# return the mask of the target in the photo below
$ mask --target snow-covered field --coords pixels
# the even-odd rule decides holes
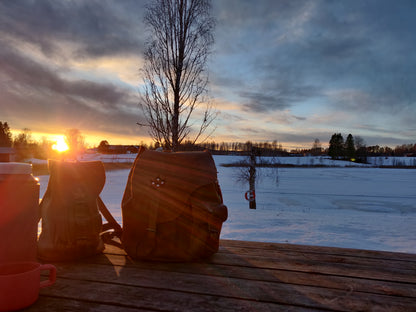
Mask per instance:
[[[368,167],[345,168],[344,166],[327,168],[258,168],[261,177],[257,180],[256,192],[257,210],[251,210],[244,196],[249,185],[237,181],[238,168],[220,166],[221,164],[235,162],[239,157],[231,156],[213,156],[217,165],[219,182],[223,192],[224,202],[228,206],[229,218],[223,225],[221,238],[257,241],[329,246],[405,252],[416,253],[416,169],[384,169]],[[107,179],[101,197],[116,219],[121,223],[121,211],[120,206],[129,170],[115,170],[106,173]],[[49,176],[40,176],[41,196],[46,191]],[[135,155],[123,155],[127,158],[134,158]],[[304,156],[298,161],[306,161]]]
[[[277,157],[270,160],[276,163],[284,165],[290,164],[300,166],[319,166],[342,167],[369,167],[392,166],[416,166],[416,157],[367,157],[368,164],[364,164],[345,161],[333,160],[326,156],[309,156],[307,157],[297,156],[291,157]],[[111,155],[107,154],[97,154],[83,154],[78,160],[82,161],[95,160],[99,160],[105,163],[126,163],[133,162],[137,154],[115,154]],[[243,159],[243,157],[233,156],[215,156],[216,159],[224,159],[224,163],[228,163]]]

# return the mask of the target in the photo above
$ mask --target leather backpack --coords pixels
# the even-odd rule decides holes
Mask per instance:
[[[208,257],[218,251],[219,245],[219,240],[222,224],[227,218],[227,208],[223,203],[222,195],[217,179],[217,172],[213,158],[208,151],[200,152],[164,152],[149,150],[141,148],[131,169],[122,201],[122,211],[123,225],[122,244],[128,255],[135,259],[167,261],[189,261]]]
[[[50,175],[47,189],[40,204],[40,212],[42,220],[42,229],[38,243],[38,257],[43,260],[50,261],[59,261],[74,260],[94,255],[103,251],[104,245],[101,234],[113,228],[115,234],[121,233],[121,229],[106,208],[99,195],[105,185],[105,171],[102,161],[76,162],[49,160],[49,171]],[[109,223],[103,225],[101,215],[100,210]]]

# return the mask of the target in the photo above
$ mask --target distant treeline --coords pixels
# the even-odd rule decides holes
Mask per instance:
[[[180,145],[180,150],[183,151],[208,150],[213,154],[220,155],[250,155],[253,151],[257,154],[263,156],[288,156],[291,154],[285,149],[283,149],[281,144],[277,143],[277,141],[269,142],[253,142],[249,141],[244,143],[242,142],[223,142],[219,143],[215,142],[209,142],[197,144],[193,144],[190,142],[186,142]]]
[[[383,147],[376,145],[367,147],[361,137],[353,137],[352,134],[348,134],[345,142],[341,133],[334,133],[329,142],[329,148],[325,151],[327,155],[331,156],[332,159],[339,159],[348,160],[366,163],[367,161],[367,157],[386,156],[416,156],[416,144],[405,144],[400,146],[396,146],[394,149],[387,146]]]
[[[411,156],[416,157],[416,144],[405,144],[391,148],[387,146],[382,147],[378,145],[372,146],[365,146],[358,136],[356,142],[350,134],[345,142],[338,135],[338,146],[337,154],[333,154],[331,142],[329,148],[322,148],[321,144],[318,139],[313,142],[311,148],[286,150],[277,141],[269,142],[223,142],[219,143],[215,142],[209,142],[198,144],[194,144],[187,142],[181,144],[180,151],[194,151],[208,149],[212,154],[233,155],[247,155],[251,154],[253,150],[257,154],[263,156],[306,156],[311,155],[313,156],[328,155],[334,158],[344,159],[345,158],[367,157],[384,156]],[[155,147],[151,145],[146,147],[151,149]]]
[[[181,144],[179,150],[182,151],[196,151],[209,150],[212,154],[219,155],[248,155],[253,152],[260,156],[278,156],[282,157],[289,156],[306,156],[310,155],[315,156],[328,155],[335,159],[355,159],[358,161],[366,162],[366,157],[385,156],[403,156],[416,157],[416,144],[405,144],[391,148],[387,146],[365,146],[360,143],[356,144],[350,136],[345,142],[338,136],[335,144],[330,142],[329,148],[322,148],[318,139],[314,141],[311,148],[286,150],[277,141],[269,142],[219,142],[207,142],[198,144],[194,144],[187,142]],[[137,153],[139,146],[129,145],[109,145],[101,143],[97,148],[97,152],[112,154]],[[148,144],[142,143],[140,145],[152,150],[157,147],[153,144]]]
[[[179,150],[184,151],[210,150],[213,154],[232,155],[252,155],[253,153],[260,156],[304,156],[311,155],[315,156],[328,155],[335,159],[346,159],[365,162],[367,157],[382,156],[411,156],[416,157],[416,144],[403,144],[394,148],[376,145],[372,146],[366,146],[363,139],[359,136],[353,137],[350,133],[347,137],[345,141],[340,133],[334,133],[329,141],[329,148],[323,148],[319,139],[315,139],[311,144],[311,148],[286,150],[277,140],[270,142],[253,142],[249,141],[245,142],[206,142],[197,144],[187,141],[181,144]],[[44,139],[40,142],[33,140],[29,129],[25,129],[17,135],[12,136],[8,122],[0,122],[0,147],[13,148],[15,155],[16,161],[18,161],[33,157],[41,159],[53,158],[57,152],[52,149],[54,143]],[[107,140],[103,140],[97,147],[93,149],[101,153],[116,154],[137,153],[140,145],[151,149],[157,148],[153,143],[149,144],[141,143],[137,145],[110,145]],[[77,144],[76,149],[81,152],[85,151],[83,137],[78,129],[70,129],[76,132],[67,132],[66,137],[69,142],[75,141]]]

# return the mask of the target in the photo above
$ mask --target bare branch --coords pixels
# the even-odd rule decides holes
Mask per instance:
[[[166,147],[176,150],[181,142],[193,133],[193,128],[190,123],[193,113],[204,104],[203,100],[208,80],[205,68],[208,55],[210,54],[213,41],[214,20],[211,15],[211,7],[210,0],[154,0],[147,8],[145,23],[148,27],[150,34],[145,53],[145,64],[142,69],[143,83],[141,94],[141,106],[149,127],[149,133],[156,142],[163,141]],[[194,143],[200,138],[201,134],[205,132],[215,118],[216,114],[212,114],[211,107],[207,105],[198,129],[195,134]]]

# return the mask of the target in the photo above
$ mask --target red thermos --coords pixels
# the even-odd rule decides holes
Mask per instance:
[[[30,164],[8,162],[10,163],[0,163],[0,263],[22,261],[36,261],[37,257],[37,236],[39,217],[39,182],[32,174],[32,168]]]

